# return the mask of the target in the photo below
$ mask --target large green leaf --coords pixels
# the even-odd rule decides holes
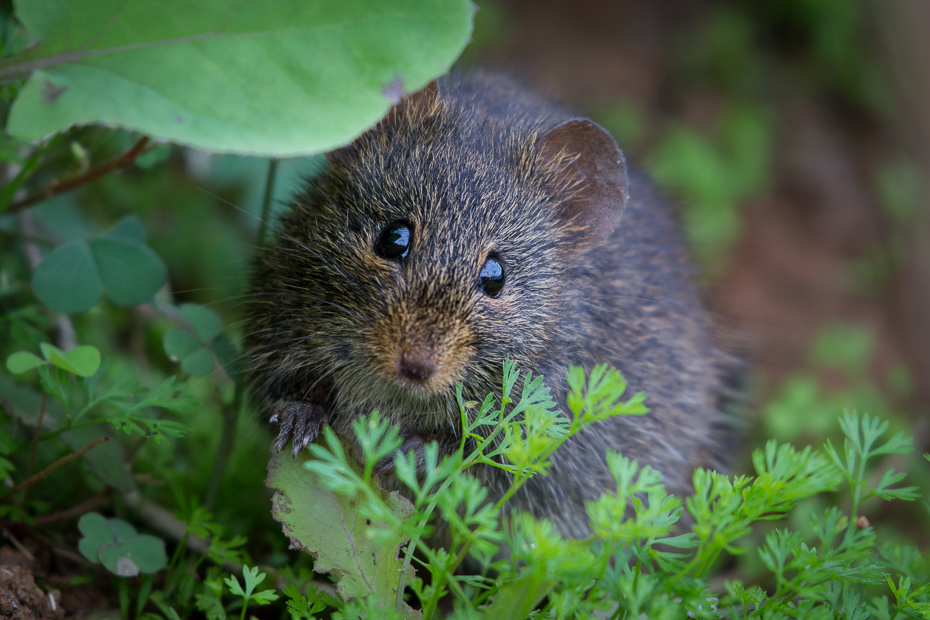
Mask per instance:
[[[291,540],[291,548],[299,548],[311,553],[315,557],[314,571],[320,573],[333,572],[338,578],[337,590],[345,598],[365,597],[374,594],[382,601],[394,601],[403,563],[398,556],[398,549],[403,540],[396,540],[381,544],[376,543],[368,532],[374,525],[360,514],[357,499],[338,495],[324,486],[316,475],[303,467],[307,451],[296,459],[291,456],[290,451],[275,451],[269,463],[269,475],[265,485],[274,489],[272,516],[282,524],[285,533]],[[414,507],[396,492],[389,494],[382,492],[392,511],[401,519],[409,517]],[[417,617],[411,609],[404,612],[409,617]]]
[[[76,241],[58,247],[41,262],[34,271],[32,284],[34,293],[43,304],[54,310],[66,313],[77,313],[85,311],[95,306],[102,293],[102,286],[93,257],[87,244],[82,241]]]
[[[321,151],[343,144],[377,121],[402,92],[416,90],[447,70],[468,41],[475,6],[468,0],[91,0],[18,0],[15,4],[18,17],[41,43],[22,54],[0,61],[0,82],[29,76],[10,112],[8,131],[17,138],[36,140],[75,124],[101,123],[121,126],[157,137],[212,151],[291,157]]]

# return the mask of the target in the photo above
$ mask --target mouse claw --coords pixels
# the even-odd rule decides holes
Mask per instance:
[[[329,416],[324,407],[320,405],[303,402],[291,402],[272,416],[271,421],[281,424],[275,442],[275,447],[279,452],[284,449],[293,435],[293,456],[295,457],[317,437],[324,424],[328,422]]]
[[[416,463],[418,471],[422,467],[425,462],[425,442],[419,435],[411,434],[403,434],[403,442],[396,452],[380,460],[373,468],[373,474],[380,475],[393,472],[395,467],[394,462],[394,458],[396,454],[401,453],[414,452]]]

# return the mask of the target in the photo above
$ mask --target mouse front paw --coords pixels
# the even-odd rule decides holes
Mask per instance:
[[[324,424],[329,422],[329,413],[323,405],[299,401],[289,403],[271,417],[270,421],[279,425],[279,432],[274,444],[278,451],[282,451],[293,435],[293,453],[294,457],[318,436]]]
[[[395,467],[394,462],[394,456],[398,453],[402,453],[413,452],[416,460],[417,470],[421,469],[425,462],[425,442],[419,435],[413,434],[402,434],[403,442],[395,453],[383,458],[374,466],[373,471],[374,475],[380,475],[393,472]]]

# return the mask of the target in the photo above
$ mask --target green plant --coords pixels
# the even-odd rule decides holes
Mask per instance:
[[[823,452],[770,442],[752,455],[756,476],[728,476],[698,469],[694,477],[695,494],[683,499],[667,495],[659,473],[615,453],[606,456],[618,488],[587,506],[592,537],[585,540],[563,540],[550,523],[507,511],[505,503],[485,504],[486,492],[467,469],[477,463],[506,468],[514,474],[515,487],[548,468],[553,450],[581,428],[614,415],[643,413],[642,394],[621,402],[626,383],[616,373],[597,366],[587,379],[577,367],[570,372],[569,417],[556,416],[543,385],[526,375],[519,399],[510,397],[519,375],[512,365],[505,365],[500,407],[489,396],[476,413],[467,413],[475,403],[460,401],[464,428],[476,445],[439,460],[435,445],[427,446],[425,472],[416,477],[411,455],[395,455],[396,476],[407,486],[411,502],[380,490],[371,474],[373,465],[400,446],[396,432],[374,414],[353,426],[365,459],[357,465],[331,431],[302,466],[288,456],[274,459],[269,483],[278,490],[274,512],[295,544],[315,555],[317,570],[335,575],[338,596],[290,593],[294,610],[365,607],[408,617],[416,615],[403,596],[406,585],[426,618],[436,617],[438,601],[451,596],[457,617],[511,618],[586,615],[597,611],[611,617],[703,617],[707,618],[834,617],[834,613],[877,613],[888,600],[872,587],[887,581],[930,577],[925,564],[906,569],[883,556],[910,553],[904,546],[879,549],[876,533],[859,519],[861,504],[870,498],[914,500],[916,488],[896,486],[904,477],[889,468],[877,483],[872,481],[866,463],[883,455],[908,453],[913,445],[901,434],[880,443],[888,425],[866,415],[844,414],[840,426],[846,438],[842,455],[829,441]],[[836,506],[807,514],[808,531],[772,530],[756,552],[768,572],[767,588],[732,580],[720,591],[707,579],[722,556],[738,556],[752,549],[741,543],[757,524],[785,517],[807,499],[836,491],[845,478],[853,505],[848,517]],[[930,591],[902,586],[896,609],[884,618],[917,611],[930,601]],[[432,548],[427,542],[441,522],[447,529],[445,549]],[[461,575],[455,570],[468,558],[477,574]],[[493,419],[494,439],[474,431]],[[680,524],[686,512],[691,526]],[[413,567],[429,576],[414,575]]]

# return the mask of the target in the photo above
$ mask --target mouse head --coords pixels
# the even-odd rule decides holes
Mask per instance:
[[[289,328],[286,358],[311,378],[323,376],[333,385],[336,406],[365,414],[374,409],[400,423],[414,419],[457,424],[454,389],[462,381],[469,399],[499,390],[501,362],[508,356],[523,370],[538,374],[558,352],[550,349],[556,335],[565,330],[564,305],[576,286],[573,271],[584,264],[587,252],[604,241],[618,223],[626,200],[626,173],[622,154],[607,133],[591,121],[576,118],[553,125],[544,115],[526,116],[498,110],[474,95],[443,91],[442,83],[398,105],[383,122],[348,146],[328,154],[329,167],[282,223],[283,232],[268,260],[278,266],[256,287],[281,296],[275,312],[299,326]]]

